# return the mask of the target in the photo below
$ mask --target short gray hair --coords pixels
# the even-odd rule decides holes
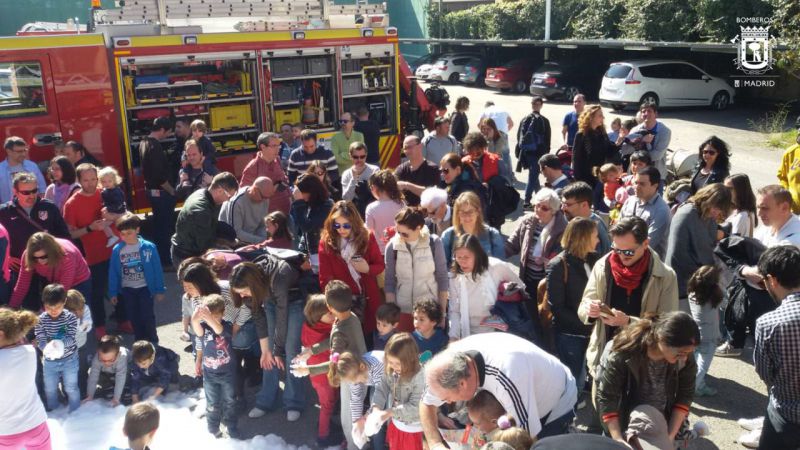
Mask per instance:
[[[443,389],[448,390],[457,390],[461,381],[469,378],[469,364],[470,358],[465,352],[452,351],[450,352],[446,351],[435,356],[431,363],[440,369],[434,373],[433,381]]]
[[[535,194],[533,203],[534,205],[538,204],[542,202],[547,202],[547,205],[554,211],[558,211],[561,206],[561,201],[559,196],[554,190],[547,188],[542,188]]]
[[[264,146],[269,145],[269,141],[273,139],[277,139],[278,141],[282,140],[281,136],[277,133],[271,132],[263,132],[258,136],[257,141],[257,146],[265,145]]]
[[[447,193],[445,190],[435,187],[429,187],[422,192],[420,196],[420,205],[424,208],[439,208],[443,204],[447,202]]]

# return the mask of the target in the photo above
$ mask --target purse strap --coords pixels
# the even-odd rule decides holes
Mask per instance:
[[[23,209],[17,205],[16,206],[17,212],[30,224],[35,227],[38,231],[43,232],[47,232],[47,230],[38,223],[31,218],[27,212]]]

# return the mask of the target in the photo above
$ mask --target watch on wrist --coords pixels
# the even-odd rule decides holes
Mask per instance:
[[[92,231],[90,227],[90,225],[87,225],[85,228],[87,234],[91,232]]]

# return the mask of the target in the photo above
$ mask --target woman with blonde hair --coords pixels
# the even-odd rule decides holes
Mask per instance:
[[[454,202],[452,218],[453,225],[444,231],[441,237],[448,266],[452,263],[454,242],[461,236],[467,234],[475,236],[479,241],[484,250],[489,256],[505,260],[505,246],[503,237],[497,229],[485,224],[483,218],[483,210],[480,198],[473,192],[463,192]]]
[[[605,130],[603,111],[599,105],[592,105],[585,108],[578,121],[578,132],[575,137],[573,148],[572,162],[573,174],[576,181],[584,181],[594,188],[598,182],[595,174],[599,167],[608,162],[617,162],[620,158],[618,146],[611,142]]]
[[[92,298],[91,276],[88,265],[81,253],[71,241],[55,237],[45,232],[36,232],[28,240],[26,248],[22,253],[20,271],[9,305],[14,308],[20,307],[30,288],[34,273],[45,279],[47,283],[41,283],[43,288],[45,284],[56,283],[63,285],[65,289],[76,289],[86,298]],[[93,308],[92,314],[100,314],[93,305],[89,305]],[[38,310],[40,305],[24,305]],[[37,300],[42,296],[36,295]]]
[[[364,307],[362,325],[366,334],[370,336],[376,328],[376,312],[382,302],[382,298],[377,278],[384,270],[385,262],[374,234],[367,229],[354,204],[348,201],[339,201],[333,207],[324,224],[319,245],[320,270],[319,277],[320,288],[324,291],[330,280],[341,280],[349,286],[355,296],[364,297]]]

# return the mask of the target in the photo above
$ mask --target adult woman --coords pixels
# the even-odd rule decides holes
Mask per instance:
[[[447,299],[449,285],[447,265],[442,241],[437,235],[431,234],[425,224],[426,213],[416,207],[405,207],[395,217],[395,233],[386,248],[385,264],[386,268],[384,289],[387,303],[395,303],[401,308],[401,314],[398,331],[413,331],[413,318],[412,313],[413,301],[421,299],[438,299],[442,313],[442,317],[446,317]]]
[[[698,151],[698,161],[691,182],[691,190],[692,194],[696,193],[702,187],[715,183],[722,183],[730,172],[730,155],[728,147],[726,143],[716,136],[711,136],[700,145]]]
[[[486,117],[479,122],[479,129],[481,134],[486,138],[488,145],[487,150],[491,153],[495,154],[501,157],[501,162],[505,167],[504,173],[508,178],[509,183],[513,183],[513,173],[511,165],[510,151],[508,141],[508,134],[498,130],[496,124],[492,118]]]
[[[595,399],[597,410],[609,435],[617,441],[625,441],[625,434],[631,413],[639,405],[648,405],[664,415],[668,422],[668,426],[664,438],[671,442],[682,435],[681,430],[686,428],[688,414],[693,399],[696,373],[696,365],[693,353],[700,341],[700,334],[697,326],[691,316],[684,312],[672,312],[659,315],[649,315],[623,328],[606,348],[598,370]]]
[[[28,294],[34,273],[45,279],[46,283],[59,283],[66,289],[75,289],[81,292],[87,299],[91,298],[91,276],[88,265],[81,253],[71,241],[55,237],[45,232],[37,232],[30,237],[21,258],[21,265],[18,279],[9,302],[10,307],[19,308],[23,300]],[[38,310],[38,306],[26,305]],[[39,289],[44,288],[43,284]]]
[[[448,205],[452,207],[459,195],[464,192],[469,191],[477,194],[481,201],[481,205],[485,206],[488,202],[488,192],[481,182],[474,170],[470,165],[463,162],[460,156],[454,153],[449,153],[443,157],[439,164],[442,181],[439,187],[447,190],[448,194]]]
[[[34,327],[38,320],[34,313],[27,311],[15,311],[8,309],[0,309],[0,375],[0,394],[3,400],[0,410],[0,448],[51,450],[50,432],[47,423],[47,414],[36,387],[37,353],[33,346],[24,341],[26,334]]]
[[[598,233],[596,224],[590,218],[576,217],[568,223],[561,238],[561,244],[564,250],[549,261],[547,268],[547,296],[553,316],[553,324],[557,354],[562,363],[569,368],[576,380],[578,392],[582,392],[584,386],[586,361],[585,356],[592,328],[581,321],[577,313],[589,275],[597,257],[594,251],[599,241]]]
[[[672,219],[664,262],[675,270],[678,282],[680,305],[681,310],[688,312],[689,308],[686,288],[689,277],[699,268],[704,265],[714,265],[713,251],[715,247],[717,238],[717,225],[728,216],[732,206],[731,193],[722,183],[715,183],[702,188],[678,208]]]
[[[319,244],[320,231],[333,205],[333,201],[329,198],[329,193],[318,176],[305,173],[297,177],[291,208],[291,217],[300,235],[299,251],[308,254],[312,268],[316,273],[319,269],[319,261],[317,251]]]
[[[65,202],[76,189],[80,189],[80,185],[77,182],[75,168],[69,160],[64,156],[57,156],[51,161],[48,172],[51,184],[47,186],[44,197],[54,203],[63,211],[63,207]]]
[[[523,283],[516,274],[513,265],[487,255],[477,237],[469,234],[463,234],[456,239],[454,250],[454,259],[449,287],[449,303],[448,310],[449,332],[451,340],[463,338],[473,334],[494,331],[492,327],[483,324],[485,319],[491,315],[490,311],[497,298],[498,286],[503,282]]]
[[[320,160],[315,160],[307,167],[306,173],[315,175],[321,181],[328,191],[332,199],[335,201],[341,200],[341,191],[339,190],[332,184],[327,172],[325,163]]]
[[[756,205],[756,199],[751,186],[749,178],[746,174],[734,174],[724,179],[724,186],[731,190],[733,211],[724,221],[724,225],[730,224],[731,228],[730,233],[746,237],[752,237],[755,228],[758,224]]]
[[[574,139],[572,165],[574,178],[578,181],[584,181],[594,188],[597,184],[596,171],[605,163],[619,159],[618,147],[609,140],[603,122],[604,118],[602,108],[598,105],[592,105],[585,108],[578,121],[578,132]]]
[[[449,267],[453,258],[454,242],[461,236],[467,234],[475,236],[483,248],[484,252],[493,257],[503,259],[505,258],[504,240],[500,232],[495,228],[484,224],[481,201],[474,192],[463,192],[456,200],[453,206],[453,225],[444,231],[442,236],[445,258]]]
[[[461,96],[456,101],[454,110],[450,116],[450,134],[459,142],[461,142],[469,130],[469,126],[466,112],[469,108],[470,101],[467,97]]]
[[[365,301],[362,325],[366,334],[371,335],[376,326],[375,315],[382,299],[377,277],[384,271],[385,263],[375,236],[366,227],[352,202],[339,201],[334,206],[324,224],[319,245],[320,267],[319,277],[320,288],[324,291],[329,281],[336,279],[345,282],[356,296],[363,296]]]
[[[397,179],[393,171],[388,169],[384,169],[372,174],[369,178],[369,185],[372,196],[377,200],[367,205],[365,212],[365,222],[367,227],[380,242],[381,255],[385,253],[385,247],[390,238],[383,232],[389,227],[394,226],[394,217],[403,207],[403,195],[398,187]]]

